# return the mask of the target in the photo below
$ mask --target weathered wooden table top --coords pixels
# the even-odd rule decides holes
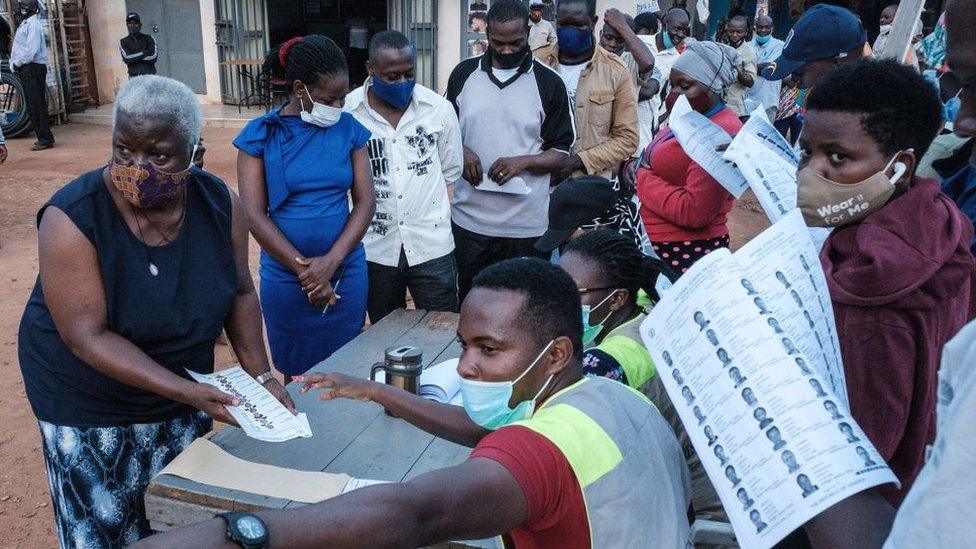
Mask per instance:
[[[404,481],[429,471],[457,464],[466,459],[471,449],[432,436],[399,419],[388,417],[379,404],[341,399],[325,402],[319,401],[314,391],[302,396],[297,393],[299,385],[292,383],[288,388],[298,408],[307,414],[314,436],[278,443],[265,442],[248,438],[240,428],[226,428],[212,436],[212,441],[227,452],[244,460],[301,470],[344,473],[357,478],[397,481]],[[458,319],[457,314],[402,310],[393,313],[313,368],[312,372],[340,372],[368,379],[371,365],[383,360],[385,348],[393,345],[408,344],[422,348],[424,364],[428,366],[460,355],[460,347],[455,338]],[[150,484],[145,497],[146,511],[152,530],[163,531],[198,522],[229,510],[289,509],[305,504],[298,502],[206,485],[170,475],[161,475]],[[465,542],[472,547],[495,546],[490,542]]]

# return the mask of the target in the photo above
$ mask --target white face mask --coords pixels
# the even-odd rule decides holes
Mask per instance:
[[[881,35],[882,34],[886,34],[890,32],[892,27],[893,26],[889,24],[887,25],[880,25],[879,30]]]
[[[303,98],[299,97],[302,108],[300,112],[300,118],[307,123],[324,128],[327,128],[336,124],[339,120],[343,110],[324,104],[315,102],[306,88],[305,92],[312,104],[312,111],[308,112],[304,110],[304,102]]]

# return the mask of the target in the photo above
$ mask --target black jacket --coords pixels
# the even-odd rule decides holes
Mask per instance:
[[[148,74],[156,74],[155,64],[157,59],[157,45],[153,36],[142,33],[131,34],[120,40],[120,53],[124,62],[127,64],[130,77]]]

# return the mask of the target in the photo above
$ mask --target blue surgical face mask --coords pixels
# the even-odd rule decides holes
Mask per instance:
[[[594,325],[589,325],[589,318],[591,313],[602,306],[614,296],[618,290],[615,289],[603,300],[595,306],[583,305],[582,310],[583,336],[583,342],[584,348],[592,343],[603,329],[606,318],[598,324]]]
[[[674,43],[671,39],[669,33],[666,31],[662,31],[662,39],[665,49],[671,49],[675,47]]]
[[[756,43],[763,45],[767,43],[768,43],[772,36],[773,35],[766,35],[764,36],[760,35],[756,35],[755,38]]]
[[[578,55],[584,53],[593,47],[594,39],[592,31],[588,29],[586,30],[571,26],[564,26],[557,29],[558,45],[560,50],[571,55]]]
[[[548,351],[555,340],[549,342],[543,350],[517,378],[511,381],[493,382],[470,380],[460,377],[460,390],[463,406],[472,421],[486,429],[495,430],[512,423],[527,419],[532,415],[535,409],[536,401],[554,377],[550,376],[533,398],[517,404],[514,409],[509,407],[509,403],[514,391],[514,385],[528,373]]]
[[[405,109],[410,103],[416,82],[414,81],[407,81],[392,83],[386,83],[376,76],[372,76],[372,87],[374,92],[379,99],[398,109]]]
[[[961,99],[958,92],[956,95],[943,104],[943,117],[946,122],[953,123],[957,117],[961,104]]]

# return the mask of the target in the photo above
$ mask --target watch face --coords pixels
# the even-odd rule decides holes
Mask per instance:
[[[236,524],[235,524],[238,531],[249,540],[258,540],[262,538],[266,535],[266,530],[262,522],[254,516],[243,516],[236,519]]]

